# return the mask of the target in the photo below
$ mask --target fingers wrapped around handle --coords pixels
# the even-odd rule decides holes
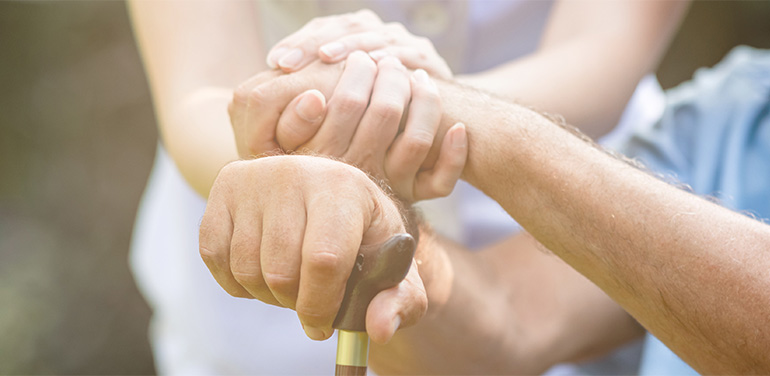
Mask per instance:
[[[334,328],[353,331],[366,331],[366,313],[370,302],[378,293],[397,285],[406,277],[413,259],[416,247],[416,242],[410,234],[396,234],[381,245],[364,246],[359,251],[354,268],[347,282],[345,293],[339,312],[334,322]]]

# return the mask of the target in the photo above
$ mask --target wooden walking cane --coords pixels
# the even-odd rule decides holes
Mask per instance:
[[[396,234],[381,245],[366,246],[360,248],[354,268],[347,282],[345,294],[340,310],[333,325],[338,330],[338,343],[335,376],[353,376],[366,375],[369,339],[366,331],[365,322],[367,307],[375,295],[381,291],[395,286],[404,279],[412,262],[416,247],[416,241],[408,234]]]

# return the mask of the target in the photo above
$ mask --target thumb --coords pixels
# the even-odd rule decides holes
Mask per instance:
[[[373,298],[367,310],[366,319],[366,328],[371,340],[382,345],[388,342],[399,328],[413,325],[423,317],[427,311],[428,303],[426,291],[418,272],[416,264],[414,260],[406,278],[395,287],[382,291]]]
[[[276,140],[282,149],[286,151],[293,151],[298,147],[308,142],[317,132],[325,116],[327,107],[324,95],[318,90],[312,89],[304,92],[293,99],[288,105],[279,118],[276,128]]]

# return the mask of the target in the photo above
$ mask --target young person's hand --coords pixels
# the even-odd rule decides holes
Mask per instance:
[[[444,135],[436,136],[443,109],[437,87],[423,70],[409,72],[396,58],[390,57],[375,62],[363,52],[353,52],[344,63],[344,68],[338,63],[334,69],[325,68],[317,62],[298,72],[285,75],[274,72],[266,72],[256,76],[239,87],[230,106],[230,113],[237,142],[242,157],[259,156],[275,151],[313,153],[342,159],[389,183],[399,197],[409,202],[445,196],[451,192],[463,169],[467,154],[467,139],[464,127],[458,124]],[[337,81],[332,90],[329,83],[318,78],[318,74]],[[311,85],[319,87],[297,93]]]
[[[267,65],[273,68],[279,68],[285,72],[294,72],[302,69],[317,59],[327,63],[334,63],[345,60],[349,54],[358,50],[367,52],[376,60],[389,56],[394,56],[410,69],[422,68],[435,77],[443,79],[452,79],[452,73],[445,61],[437,52],[429,39],[413,35],[400,23],[383,23],[375,13],[369,10],[362,10],[354,13],[315,18],[299,30],[277,43],[267,55]]]

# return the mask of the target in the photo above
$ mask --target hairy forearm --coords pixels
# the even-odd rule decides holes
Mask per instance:
[[[500,203],[523,227],[561,258],[595,283],[698,371],[727,373],[770,370],[766,350],[770,345],[770,330],[766,326],[770,303],[770,278],[767,273],[770,263],[764,254],[770,246],[770,229],[764,225],[670,186],[608,155],[533,111],[475,92],[449,84],[442,86],[446,108],[446,124],[462,121],[466,124],[469,138],[469,157],[463,177]]]
[[[532,373],[544,371],[540,368],[532,368],[536,361],[521,357],[520,345],[533,345],[532,338],[520,334],[524,326],[507,305],[507,286],[500,284],[490,271],[493,266],[483,257],[469,253],[460,246],[432,234],[423,232],[417,257],[421,276],[425,279],[425,284],[430,297],[428,314],[417,325],[399,331],[387,345],[373,344],[370,357],[374,371],[385,374],[461,374]],[[451,280],[443,291],[436,291],[436,282]],[[421,257],[419,253],[433,252],[441,256]],[[432,260],[432,264],[423,263],[422,260]]]
[[[423,231],[417,256],[421,275],[430,298],[428,314],[415,326],[399,331],[387,346],[373,345],[371,355],[373,368],[381,373],[444,374],[537,374],[559,362],[580,360],[603,354],[610,349],[640,336],[644,332],[633,319],[596,286],[555,256],[547,252],[529,235],[521,233],[478,252],[470,252],[463,247],[428,231]]]

